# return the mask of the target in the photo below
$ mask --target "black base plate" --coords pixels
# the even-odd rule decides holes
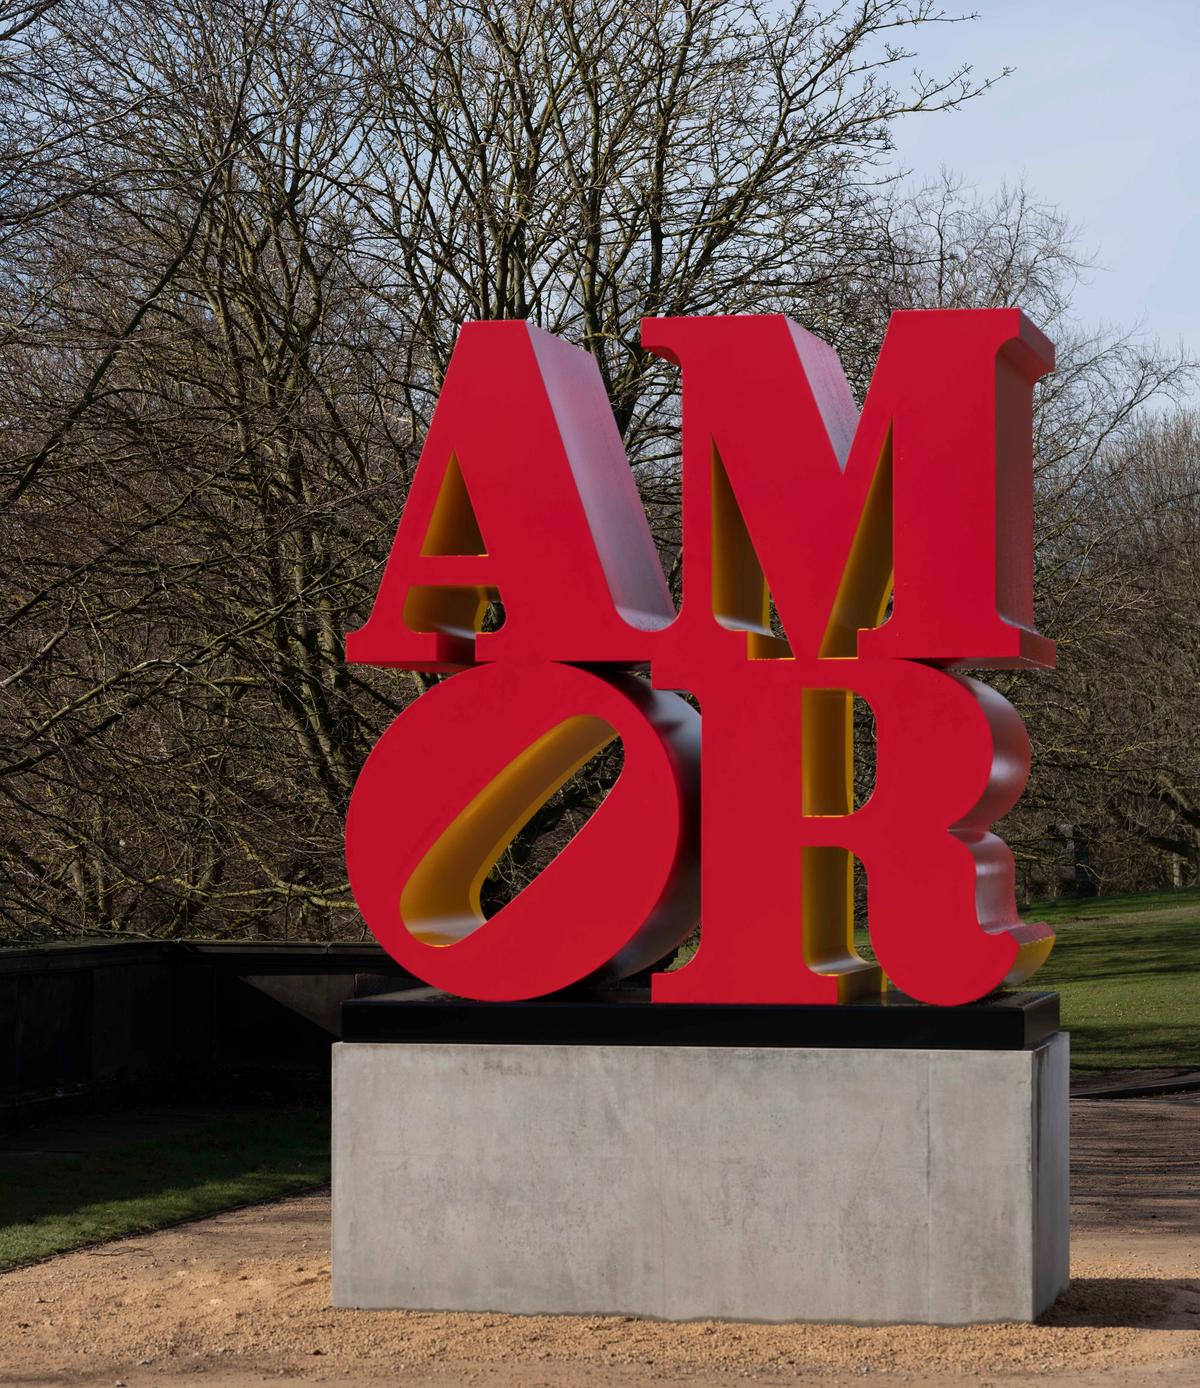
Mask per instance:
[[[882,998],[836,1006],[778,1005],[651,1004],[648,991],[575,992],[531,1001],[496,1003],[461,1000],[428,988],[347,1001],[342,1007],[342,1039],[349,1042],[632,1045],[1020,1050],[1034,1047],[1059,1029],[1059,995],[1047,992],[1001,993],[961,1007],[935,1007],[891,991]]]

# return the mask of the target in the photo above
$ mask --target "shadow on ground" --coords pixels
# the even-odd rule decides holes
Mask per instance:
[[[0,1141],[0,1270],[63,1251],[325,1184],[329,1177],[328,1107],[261,1103],[229,1106],[195,1104],[141,1110],[35,1127]]]
[[[1038,1321],[1045,1326],[1109,1328],[1123,1327],[1138,1328],[1200,1330],[1200,1277],[1191,1279],[1143,1277],[1081,1277],[1073,1280],[1071,1286]]]
[[[1078,1101],[1071,1104],[1072,1228],[1078,1232],[1110,1226],[1116,1217],[1129,1232],[1157,1235],[1197,1234],[1197,1210],[1200,1206],[1200,1147],[1193,1135],[1200,1113],[1200,1092],[1175,1096],[1117,1101]]]

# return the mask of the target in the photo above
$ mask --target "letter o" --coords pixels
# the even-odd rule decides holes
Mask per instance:
[[[651,966],[686,937],[698,918],[698,796],[700,717],[684,700],[624,673],[604,676],[561,664],[509,666],[500,662],[459,673],[424,694],[392,722],[370,754],[354,789],[346,822],[347,868],[356,902],[374,936],[400,965],[433,986],[477,1000],[506,1001],[541,996],[585,979],[614,980]],[[498,856],[541,804],[615,734],[624,743],[624,766],[613,788],[585,825],[530,885],[489,920],[483,919],[478,890]]]

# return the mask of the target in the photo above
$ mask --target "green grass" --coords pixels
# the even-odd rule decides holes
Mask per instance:
[[[1037,904],[1022,913],[1027,920],[1044,920],[1055,928],[1058,938],[1049,960],[1026,986],[1060,991],[1064,1026],[1071,1034],[1073,1069],[1103,1069],[1200,1067],[1200,889],[1182,891]]]
[[[1063,1026],[1070,1031],[1073,1069],[1200,1068],[1200,887],[1181,890],[1033,904],[1021,912],[1023,919],[1050,923],[1056,931],[1056,944],[1048,961],[1022,989],[1060,992]],[[856,948],[864,957],[874,958],[866,929],[856,929]],[[696,938],[681,949],[673,968],[683,967],[696,951]]]
[[[0,1270],[71,1249],[149,1230],[243,1204],[265,1201],[329,1181],[329,1110],[318,1106],[308,1108],[263,1108],[235,1114],[211,1126],[194,1128],[171,1138],[74,1154],[6,1159],[0,1169]]]
[[[1058,991],[1061,998],[1062,1025],[1071,1033],[1071,1063],[1074,1070],[1108,1070],[1150,1068],[1200,1068],[1200,888],[1176,891],[1035,903],[1020,912],[1024,920],[1050,923],[1057,935],[1050,959],[1021,989]],[[872,958],[867,934],[860,930],[856,942],[860,952]]]

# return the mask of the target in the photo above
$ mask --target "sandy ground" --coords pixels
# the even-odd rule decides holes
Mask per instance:
[[[1077,1387],[1200,1384],[1200,1094],[1119,1102],[1082,1100],[1073,1104],[1073,1286],[1042,1324],[960,1328],[664,1323],[632,1319],[335,1311],[328,1304],[328,1196],[312,1195],[238,1212],[57,1259],[0,1277],[0,1384],[70,1384],[140,1388],[191,1381],[227,1388],[270,1382],[325,1383],[335,1388],[379,1381],[412,1386],[489,1383],[508,1388],[619,1388],[643,1383],[708,1388],[754,1381],[773,1386],[811,1379],[834,1388],[872,1378],[911,1384],[988,1383],[1025,1386],[1046,1381]]]

